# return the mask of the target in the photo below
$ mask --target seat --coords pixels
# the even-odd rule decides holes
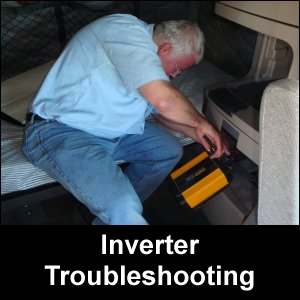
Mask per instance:
[[[256,219],[254,215],[257,213],[257,225],[295,225],[299,224],[299,81],[290,79],[281,79],[270,84],[264,91],[262,98],[260,114],[260,147],[259,180],[258,203],[257,211],[252,214],[252,222]]]

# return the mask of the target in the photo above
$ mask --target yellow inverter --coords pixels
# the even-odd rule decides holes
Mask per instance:
[[[229,184],[229,180],[225,174],[217,164],[215,160],[210,159],[208,153],[205,151],[181,167],[170,174],[171,178],[174,183],[176,191],[176,196],[182,205],[188,205],[188,207],[193,208],[203,203],[224,188]]]

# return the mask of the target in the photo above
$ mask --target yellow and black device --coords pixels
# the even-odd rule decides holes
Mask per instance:
[[[173,181],[176,191],[176,197],[179,201],[181,205],[193,208],[198,207],[227,186],[231,180],[231,175],[225,169],[217,164],[217,161],[209,158],[209,154],[205,151],[203,152],[175,171],[170,174],[171,180]]]

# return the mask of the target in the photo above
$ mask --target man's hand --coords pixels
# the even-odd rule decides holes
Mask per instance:
[[[203,120],[199,126],[195,128],[196,138],[197,136],[197,141],[203,145],[205,149],[209,152],[211,151],[212,146],[214,146],[215,150],[215,151],[211,156],[210,154],[210,158],[215,159],[213,158],[218,158],[224,154],[224,153],[228,155],[230,154],[228,144],[227,142],[218,131],[214,128],[212,124],[208,122],[204,117]]]
[[[211,150],[212,146],[213,146],[217,152],[210,156],[212,158],[217,158],[221,156],[225,153],[225,154],[229,154],[229,147],[227,141],[222,136],[205,118],[201,117],[203,120],[200,127],[200,124],[197,129],[180,124],[172,122],[173,121],[167,119],[161,115],[154,115],[154,117],[158,122],[171,129],[177,131],[181,132],[186,135],[190,137],[204,146],[207,151]],[[210,141],[211,145],[209,143],[206,138]]]

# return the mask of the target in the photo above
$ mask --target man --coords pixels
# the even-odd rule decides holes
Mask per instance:
[[[144,225],[148,224],[142,215],[142,202],[159,186],[182,157],[182,148],[178,141],[161,126],[144,120],[151,114],[162,124],[189,135],[209,150],[210,146],[204,137],[206,135],[218,150],[210,158],[216,158],[229,152],[220,135],[208,121],[200,115],[182,93],[170,84],[169,79],[200,61],[203,56],[204,46],[203,34],[197,26],[188,21],[172,21],[159,24],[147,24],[131,15],[115,14],[96,20],[78,32],[68,44],[48,74],[29,108],[29,117],[25,130],[24,153],[32,163],[45,171],[64,186],[97,217],[92,224],[131,224]],[[128,161],[130,163],[122,170],[115,161]]]

